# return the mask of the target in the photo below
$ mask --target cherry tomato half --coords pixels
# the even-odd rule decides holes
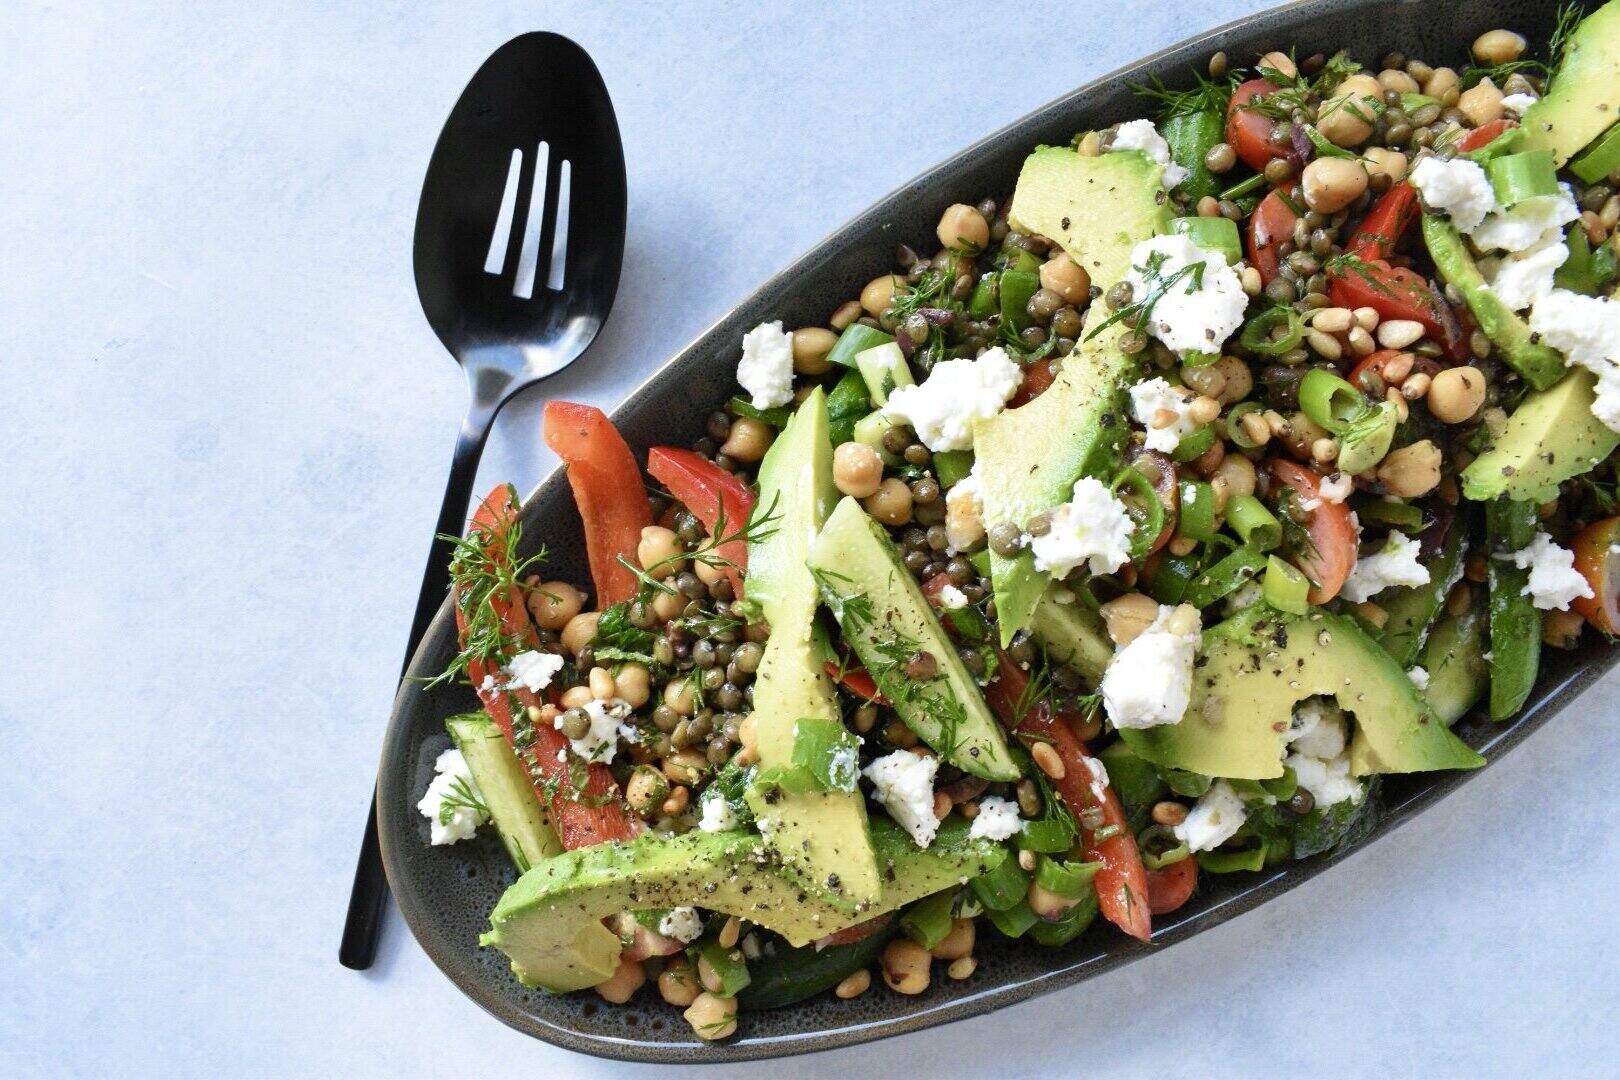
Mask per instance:
[[[1277,123],[1249,106],[1252,99],[1274,93],[1279,89],[1266,79],[1252,79],[1242,83],[1234,90],[1228,105],[1225,133],[1227,142],[1232,146],[1240,160],[1253,169],[1260,170],[1273,158],[1283,156],[1284,152],[1276,148],[1270,140]]]
[[[1267,467],[1278,482],[1295,490],[1302,499],[1316,504],[1307,514],[1304,526],[1316,552],[1299,560],[1299,567],[1313,583],[1307,597],[1312,604],[1322,604],[1336,596],[1354,567],[1357,557],[1356,529],[1351,512],[1345,504],[1331,502],[1322,497],[1320,491],[1321,476],[1313,470],[1284,459],[1272,459]]]
[[[1575,569],[1585,577],[1595,595],[1590,598],[1575,598],[1571,606],[1601,632],[1612,635],[1620,634],[1620,553],[1615,550],[1620,541],[1620,517],[1609,517],[1589,524],[1575,537],[1572,545]]]

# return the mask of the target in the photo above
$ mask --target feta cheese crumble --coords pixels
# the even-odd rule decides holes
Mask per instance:
[[[1022,381],[1022,368],[998,345],[972,360],[961,358],[938,362],[923,383],[894,389],[882,411],[888,417],[910,425],[924,445],[934,452],[970,450],[973,446],[973,426],[976,421],[989,419],[1001,412]]]
[[[1189,174],[1187,169],[1171,160],[1169,145],[1149,119],[1138,119],[1119,125],[1111,145],[1113,151],[1140,150],[1152,161],[1162,166],[1162,184],[1167,189],[1173,189],[1185,181]]]
[[[943,607],[948,610],[960,610],[966,608],[969,604],[968,598],[963,591],[952,584],[947,584],[941,589],[939,598]]]
[[[1129,390],[1133,419],[1145,429],[1147,448],[1163,453],[1173,453],[1183,437],[1191,433],[1197,426],[1189,415],[1193,395],[1182,388],[1174,387],[1160,376],[1133,385]],[[1163,414],[1173,414],[1168,420]]]
[[[1483,168],[1473,161],[1462,158],[1446,160],[1431,156],[1422,159],[1411,171],[1409,179],[1420,192],[1428,206],[1435,210],[1447,213],[1460,230],[1468,232],[1480,225],[1495,206],[1495,195]]]
[[[1094,574],[1111,574],[1130,560],[1129,546],[1134,524],[1124,506],[1099,480],[1083,476],[1073,485],[1071,501],[1061,504],[1050,512],[1050,526],[1045,534],[1030,537],[1029,543],[1036,570],[1062,578],[1084,564]]]
[[[682,943],[691,943],[703,934],[703,920],[695,907],[682,905],[669,909],[658,922],[657,933]]]
[[[1082,762],[1086,768],[1089,777],[1088,784],[1092,794],[1099,804],[1103,803],[1106,799],[1106,790],[1109,784],[1109,776],[1105,766],[1099,759],[1088,756],[1082,756]]]
[[[933,784],[939,761],[935,757],[919,755],[908,750],[898,750],[874,761],[863,772],[871,784],[874,797],[912,838],[919,848],[928,848],[937,833],[938,823],[933,810]]]
[[[793,364],[791,335],[785,332],[781,320],[761,324],[745,334],[742,343],[742,356],[737,369],[737,382],[751,394],[751,402],[755,408],[764,409],[788,405],[793,399]]]
[[[611,763],[617,752],[619,740],[636,741],[636,733],[632,727],[624,723],[632,713],[631,706],[623,699],[615,698],[608,701],[593,699],[580,707],[591,723],[584,737],[568,740],[570,749],[582,759],[592,762]],[[563,725],[563,714],[559,714],[553,721],[553,727],[561,732]]]
[[[701,831],[710,833],[728,831],[738,828],[740,824],[739,818],[726,798],[720,792],[710,789],[700,802],[700,818],[698,826]]]
[[[512,685],[524,687],[537,694],[547,688],[564,665],[564,658],[559,654],[540,652],[536,650],[528,650],[514,656],[505,670]]]
[[[1569,602],[1577,598],[1592,598],[1594,594],[1590,584],[1582,574],[1574,569],[1574,556],[1572,551],[1557,545],[1547,533],[1538,530],[1531,544],[1509,556],[1517,568],[1530,570],[1528,581],[1521,594],[1531,596],[1535,607],[1544,610],[1568,610]]]
[[[1354,490],[1354,480],[1350,474],[1340,471],[1336,471],[1325,476],[1318,486],[1318,493],[1323,500],[1330,503],[1343,503]]]
[[[978,811],[970,829],[970,837],[1002,842],[1024,830],[1024,821],[1020,816],[1016,802],[997,796],[988,796],[979,802]]]
[[[1299,786],[1310,792],[1317,807],[1325,808],[1347,800],[1358,804],[1365,793],[1362,782],[1350,775],[1346,719],[1343,712],[1333,701],[1318,697],[1301,702],[1296,708],[1288,732],[1289,746],[1283,763],[1293,770]]]
[[[1430,673],[1424,668],[1420,666],[1415,666],[1406,672],[1415,688],[1421,692],[1427,689],[1430,683]]]
[[[1194,608],[1189,631],[1177,633],[1170,628],[1171,620],[1185,621],[1178,608],[1161,604],[1157,617],[1149,627],[1118,651],[1106,669],[1100,688],[1108,716],[1116,728],[1144,728],[1180,722],[1190,700],[1194,660],[1200,641],[1199,622]]]
[[[474,784],[469,768],[460,749],[451,748],[442,752],[435,761],[435,774],[417,808],[430,821],[430,840],[433,845],[448,845],[474,836],[478,826],[488,820],[482,795]]]
[[[1505,209],[1493,209],[1480,225],[1471,230],[1471,238],[1481,251],[1500,250],[1521,252],[1549,241],[1562,242],[1562,228],[1580,217],[1580,211],[1568,186],[1561,185],[1561,194],[1524,199]]]
[[[1166,235],[1139,242],[1132,250],[1131,267],[1124,279],[1131,284],[1133,301],[1150,307],[1144,329],[1180,355],[1189,352],[1215,353],[1240,326],[1249,300],[1237,271],[1226,264],[1225,254],[1201,249],[1183,235]]]
[[[1611,430],[1620,431],[1620,305],[1607,298],[1589,297],[1567,290],[1554,288],[1536,302],[1529,319],[1530,329],[1545,343],[1563,354],[1567,365],[1585,367],[1597,376],[1596,396],[1590,411]]]
[[[1502,99],[1500,104],[1504,110],[1516,116],[1521,116],[1533,105],[1539,100],[1537,96],[1529,93],[1521,92],[1505,95]]]
[[[1503,258],[1481,259],[1480,268],[1490,289],[1506,306],[1515,311],[1525,310],[1551,293],[1554,288],[1554,273],[1567,259],[1569,251],[1560,234],[1555,231],[1550,238]]]
[[[1417,561],[1421,546],[1417,539],[1407,537],[1398,532],[1392,532],[1385,549],[1375,554],[1358,558],[1353,570],[1339,593],[1353,604],[1363,602],[1385,589],[1395,586],[1415,586],[1427,584],[1430,580],[1429,571]]]
[[[1173,832],[1176,838],[1185,843],[1192,852],[1212,850],[1232,837],[1243,824],[1247,816],[1246,805],[1226,780],[1217,780],[1192,808],[1182,823],[1174,827]]]

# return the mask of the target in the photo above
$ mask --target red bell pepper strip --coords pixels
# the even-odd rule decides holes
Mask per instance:
[[[1515,121],[1503,118],[1491,121],[1472,130],[1458,140],[1456,147],[1458,151],[1464,153],[1479,149],[1490,144],[1500,135],[1518,125]]]
[[[844,667],[837,663],[830,661],[823,665],[828,677],[863,699],[879,704],[887,704],[887,700],[877,687],[875,681],[869,673],[858,667]]]
[[[1064,776],[1051,782],[1080,825],[1085,859],[1102,864],[1093,881],[1101,913],[1126,933],[1145,942],[1151,940],[1151,915],[1147,874],[1122,805],[1111,786],[1103,786],[1101,801],[1093,788],[1086,747],[1074,733],[1068,716],[1054,715],[1046,702],[1039,702],[1019,718],[1016,708],[1029,680],[1029,675],[1004,656],[1000,657],[997,676],[986,689],[986,701],[1008,730],[1032,736],[1050,745],[1064,765]],[[1086,822],[1101,815],[1102,826],[1088,829]]]
[[[568,764],[557,757],[568,744],[566,737],[548,724],[534,724],[534,742],[526,749],[518,749],[513,739],[513,701],[520,709],[544,703],[525,687],[508,692],[497,685],[504,680],[497,666],[475,657],[468,664],[468,676],[486,710],[524,764],[539,800],[550,808],[551,822],[565,850],[632,838],[640,829],[619,799],[617,783],[605,764],[590,764],[585,767],[585,784],[578,798],[569,798],[572,788]],[[472,518],[472,535],[485,539],[487,551],[500,552],[503,535],[516,518],[517,506],[511,487],[503,484],[487,497]],[[524,598],[496,592],[487,599],[500,619],[503,633],[527,647],[537,640]],[[463,591],[458,585],[455,609],[459,631],[464,637],[467,617],[462,604]]]
[[[667,488],[672,495],[703,523],[713,540],[722,539],[716,530],[737,538],[716,546],[714,553],[722,562],[718,567],[730,581],[737,596],[743,595],[743,572],[746,568],[747,544],[741,537],[755,503],[755,497],[746,484],[711,461],[690,450],[659,446],[651,448],[648,455],[648,473]]]
[[[568,478],[583,525],[589,564],[600,610],[635,596],[638,584],[634,573],[619,562],[622,557],[634,563],[642,529],[652,524],[651,508],[639,470],[627,444],[604,413],[595,407],[553,400],[545,408],[543,425],[546,444],[566,462]]]
[[[1393,266],[1382,260],[1356,260],[1349,266],[1330,269],[1330,297],[1335,305],[1349,308],[1372,307],[1382,318],[1417,321],[1423,325],[1428,336],[1440,345],[1445,355],[1456,363],[1469,359],[1467,334],[1451,306],[1419,275],[1406,267]]]
[[[1403,181],[1394,185],[1373,205],[1352,234],[1346,248],[1348,254],[1364,260],[1387,260],[1393,255],[1397,244],[1420,212],[1416,190],[1410,183]]]
[[[1152,914],[1161,915],[1173,912],[1185,904],[1192,894],[1196,885],[1198,874],[1198,864],[1191,855],[1184,859],[1159,869],[1147,871],[1149,906]]]
[[[1297,185],[1291,181],[1280,188],[1273,190],[1258,204],[1248,223],[1248,253],[1250,262],[1260,274],[1263,283],[1268,285],[1278,276],[1282,258],[1280,249],[1282,244],[1290,239],[1298,217],[1287,201]]]

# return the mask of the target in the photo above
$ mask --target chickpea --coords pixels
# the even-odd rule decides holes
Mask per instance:
[[[616,1004],[623,1004],[628,1002],[646,981],[645,973],[639,962],[626,959],[621,959],[613,975],[595,987],[596,992],[606,1001]]]
[[[1422,440],[1390,453],[1377,468],[1377,477],[1391,494],[1404,498],[1410,498],[1425,495],[1439,484],[1442,456],[1438,447],[1431,440]]]
[[[1054,921],[1060,918],[1078,902],[1068,899],[1049,891],[1032,880],[1028,888],[1027,901],[1034,914],[1040,918],[1049,921]]]
[[[1101,605],[1099,609],[1104,618],[1107,633],[1116,646],[1124,647],[1145,631],[1158,615],[1159,604],[1151,598],[1139,592],[1130,592]]]
[[[688,717],[693,715],[695,710],[695,698],[690,679],[683,678],[666,684],[663,696],[663,703],[678,715]]]
[[[798,374],[813,376],[824,374],[832,366],[827,357],[837,340],[837,335],[827,329],[819,327],[807,327],[794,330],[791,335],[794,371]]]
[[[835,330],[841,332],[861,317],[863,310],[860,300],[850,300],[839,306],[832,314],[829,319],[829,325]]]
[[[1382,98],[1383,88],[1373,76],[1359,73],[1348,77],[1341,82],[1334,96],[1325,102],[1318,114],[1317,129],[1328,140],[1341,147],[1355,147],[1361,145],[1371,135],[1375,118]]]
[[[666,778],[656,769],[649,766],[636,766],[626,783],[626,800],[633,810],[644,818],[651,818],[670,795],[670,786]]]
[[[983,215],[975,207],[959,203],[950,206],[945,210],[935,231],[943,248],[949,251],[965,251],[971,254],[977,254],[987,246],[989,239],[989,227]]]
[[[657,983],[660,994],[666,1003],[681,1008],[691,1005],[699,995],[700,991],[691,963],[685,955],[678,954],[669,960],[658,978]]]
[[[697,995],[683,1014],[697,1036],[705,1040],[716,1041],[727,1038],[736,1032],[737,1000],[733,997],[725,997],[706,991]]]
[[[668,755],[663,762],[663,774],[674,784],[683,785],[682,790],[699,782],[707,769],[707,758],[702,752],[693,750],[683,750]]]
[[[723,568],[702,560],[698,560],[693,563],[693,572],[704,585],[711,586],[724,578],[725,574]]]
[[[1493,66],[1517,60],[1524,52],[1527,46],[1527,40],[1521,35],[1505,29],[1495,29],[1482,34],[1475,39],[1471,47],[1471,52],[1475,60],[1483,66]]]
[[[1222,405],[1231,405],[1246,398],[1253,389],[1252,375],[1246,363],[1236,356],[1226,355],[1210,367],[1224,377],[1223,389],[1215,396]]]
[[[685,562],[684,552],[674,531],[662,526],[652,525],[642,528],[637,550],[637,560],[643,569],[656,578],[666,578],[683,569]]]
[[[965,488],[960,495],[956,486],[947,493],[945,524],[948,543],[955,551],[972,551],[986,540],[986,532],[982,518],[983,508],[981,500]]]
[[[1488,76],[1475,86],[1461,93],[1456,106],[1471,123],[1477,127],[1501,118],[1503,114],[1502,100],[1505,96]]]
[[[1227,493],[1228,498],[1241,495],[1253,495],[1256,487],[1257,477],[1255,466],[1247,457],[1239,454],[1231,454],[1224,459],[1211,478],[1212,485],[1217,479],[1221,481]]]
[[[1066,253],[1060,251],[1041,266],[1039,273],[1041,286],[1058,295],[1065,302],[1077,307],[1088,302],[1091,282],[1089,273]]]
[[[1343,209],[1358,198],[1368,187],[1368,174],[1358,161],[1342,158],[1324,157],[1315,159],[1305,167],[1302,178],[1305,201],[1310,208],[1324,214],[1333,214]]]
[[[895,290],[904,282],[897,275],[887,274],[873,279],[863,288],[860,298],[860,304],[867,314],[877,318],[892,305]]]
[[[1182,383],[1196,393],[1218,400],[1224,392],[1226,381],[1225,375],[1218,363],[1202,366],[1184,366],[1180,371]]]
[[[530,590],[526,601],[532,618],[541,628],[559,632],[581,611],[584,601],[584,594],[570,583],[559,581],[544,582]]]
[[[890,942],[882,953],[881,968],[883,980],[890,989],[901,994],[914,995],[922,993],[929,986],[931,958],[928,950],[908,938],[900,937]]]
[[[871,975],[870,970],[863,968],[850,974],[837,984],[834,990],[835,996],[843,1000],[847,1000],[862,996],[871,986]]]
[[[1370,176],[1385,175],[1394,183],[1404,179],[1408,169],[1408,159],[1404,153],[1383,147],[1368,147],[1363,152],[1364,164]]]
[[[1259,67],[1272,69],[1288,81],[1297,78],[1298,73],[1296,65],[1291,57],[1280,51],[1273,51],[1264,55],[1259,62]]]
[[[596,699],[588,686],[575,686],[564,691],[559,698],[561,706],[567,710],[581,709],[592,701]]]
[[[601,616],[600,612],[585,612],[572,617],[563,628],[560,636],[561,642],[571,655],[577,656],[589,647],[596,634],[597,624]]]
[[[645,705],[650,698],[650,673],[647,667],[639,663],[631,662],[623,664],[613,676],[613,696],[624,700],[634,709],[638,709]]]
[[[1478,368],[1470,366],[1443,369],[1432,377],[1426,399],[1431,414],[1445,424],[1459,424],[1471,419],[1484,404],[1486,393],[1485,378]]]
[[[761,460],[774,440],[774,431],[770,426],[760,421],[745,417],[738,417],[733,424],[730,434],[720,448],[720,452],[740,462],[751,464]]]
[[[873,518],[886,525],[897,526],[907,524],[912,518],[912,494],[909,486],[899,478],[892,477],[882,481],[876,491],[863,501],[864,508]]]
[[[1387,69],[1380,72],[1377,76],[1377,80],[1386,91],[1392,90],[1398,93],[1417,93],[1420,89],[1417,80],[1407,72],[1396,69]]]
[[[843,443],[836,447],[833,456],[833,477],[835,485],[841,493],[861,499],[868,498],[877,492],[882,481],[883,464],[880,455],[874,450],[862,443],[852,441]]]
[[[951,930],[931,951],[932,958],[950,961],[962,958],[971,954],[975,945],[976,931],[974,919],[961,918],[953,920]]]
[[[677,593],[658,592],[650,604],[654,615],[660,622],[666,623],[677,616],[687,603],[685,597]]]

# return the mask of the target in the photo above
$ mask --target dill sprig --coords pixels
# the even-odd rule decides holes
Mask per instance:
[[[642,596],[657,594],[674,595],[677,590],[667,582],[668,571],[689,559],[715,569],[741,569],[734,561],[720,554],[719,548],[738,542],[750,545],[761,543],[775,534],[777,527],[774,523],[781,515],[776,509],[780,498],[780,492],[762,512],[757,510],[741,525],[729,532],[731,524],[722,501],[717,502],[717,515],[711,536],[691,552],[679,551],[644,568],[621,554],[617,561],[637,579]]]
[[[1167,256],[1162,252],[1152,252],[1145,266],[1133,267],[1142,272],[1149,283],[1149,288],[1146,296],[1122,307],[1086,334],[1085,340],[1090,340],[1108,328],[1123,320],[1133,329],[1142,330],[1147,324],[1154,308],[1173,286],[1184,279],[1188,281],[1186,293],[1190,295],[1202,288],[1202,278],[1206,265],[1202,260],[1186,264],[1168,275],[1160,275]]]
[[[488,819],[491,815],[488,805],[465,777],[457,776],[453,778],[448,792],[441,801],[437,819],[441,825],[449,825],[457,809],[467,809],[473,811],[475,815],[483,819]]]
[[[1219,80],[1211,79],[1195,69],[1191,71],[1194,82],[1193,88],[1182,90],[1171,90],[1156,76],[1150,76],[1148,82],[1129,86],[1133,93],[1156,102],[1160,105],[1159,123],[1174,117],[1209,112],[1224,113],[1229,99],[1239,80],[1239,75],[1235,70]]]

